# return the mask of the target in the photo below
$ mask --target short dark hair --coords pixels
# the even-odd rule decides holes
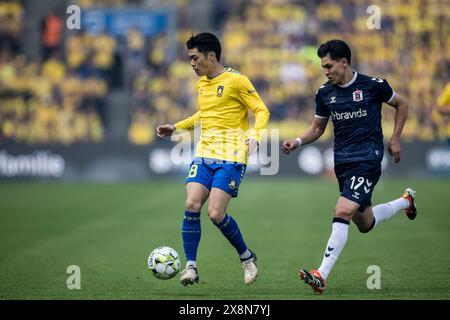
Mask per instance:
[[[326,42],[320,45],[318,49],[317,54],[320,58],[322,58],[329,54],[331,59],[337,61],[343,58],[347,59],[349,66],[351,63],[351,52],[350,48],[344,40],[334,39]]]
[[[187,48],[190,49],[197,48],[199,52],[203,52],[206,56],[209,52],[214,52],[218,61],[220,61],[221,49],[220,41],[214,34],[205,32],[206,33],[200,33],[196,35],[191,36],[186,43]]]

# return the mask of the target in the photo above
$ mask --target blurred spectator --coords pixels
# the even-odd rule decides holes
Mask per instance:
[[[99,74],[110,83],[112,82],[112,76],[111,71],[113,70],[115,55],[115,51],[117,46],[117,42],[115,38],[110,35],[104,30],[99,36],[95,37],[92,42],[91,45],[93,57],[92,64],[94,69],[97,74]]]
[[[121,0],[78,0],[79,3],[82,8],[99,7],[117,7],[124,6],[126,3],[133,2],[139,3],[143,1],[137,0],[129,1]]]
[[[96,75],[93,75],[84,80],[83,97],[82,109],[90,112],[91,114],[94,110],[99,117],[100,122],[103,128],[107,126],[106,115],[106,104],[104,98],[108,92],[108,86],[105,80]]]
[[[62,35],[63,22],[60,16],[55,11],[51,11],[49,14],[44,17],[41,25],[42,57],[43,60],[47,60],[51,55],[60,50],[61,41]]]
[[[19,0],[2,0],[0,3],[0,51],[5,50],[9,50],[12,54],[16,54],[20,53],[21,49],[22,34],[23,14],[23,8]]]
[[[45,78],[49,79],[52,85],[56,85],[62,82],[65,77],[66,73],[66,69],[64,64],[61,58],[59,53],[56,52],[52,54],[52,55],[49,59],[42,64],[42,74]]]
[[[129,141],[134,144],[140,145],[144,145],[152,143],[154,137],[153,132],[154,123],[151,123],[150,116],[147,111],[143,108],[138,108],[133,115],[132,123],[129,128],[128,135]]]
[[[69,68],[77,71],[81,72],[83,67],[86,63],[88,59],[89,51],[89,47],[90,39],[88,35],[83,32],[85,31],[80,30],[74,35],[68,38],[66,42],[66,60]]]
[[[132,28],[128,30],[126,37],[125,59],[124,68],[124,83],[127,90],[131,90],[133,80],[137,75],[139,70],[143,68],[145,64],[145,39],[143,35],[138,28]]]
[[[447,126],[447,139],[449,147],[450,147],[450,82],[448,82],[445,87],[438,99],[439,112],[443,115],[443,126]]]

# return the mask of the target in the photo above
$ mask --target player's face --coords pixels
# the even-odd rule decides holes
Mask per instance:
[[[342,84],[344,80],[345,71],[347,66],[346,59],[341,59],[338,61],[334,60],[330,58],[329,54],[325,55],[321,60],[322,69],[323,67],[326,78],[327,77],[332,84]]]
[[[202,76],[208,74],[208,73],[211,68],[211,62],[204,53],[200,52],[199,52],[197,48],[193,48],[188,50],[189,57],[191,66],[198,76]]]

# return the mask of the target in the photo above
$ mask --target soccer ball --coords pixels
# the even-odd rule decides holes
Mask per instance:
[[[171,278],[175,276],[179,271],[181,265],[178,253],[174,249],[166,246],[162,246],[157,248],[151,252],[148,258],[148,267],[156,278],[166,280]]]

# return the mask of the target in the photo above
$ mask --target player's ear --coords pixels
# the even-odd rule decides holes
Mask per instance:
[[[209,51],[207,57],[207,59],[213,61],[215,58],[216,60],[216,55],[214,51]]]

